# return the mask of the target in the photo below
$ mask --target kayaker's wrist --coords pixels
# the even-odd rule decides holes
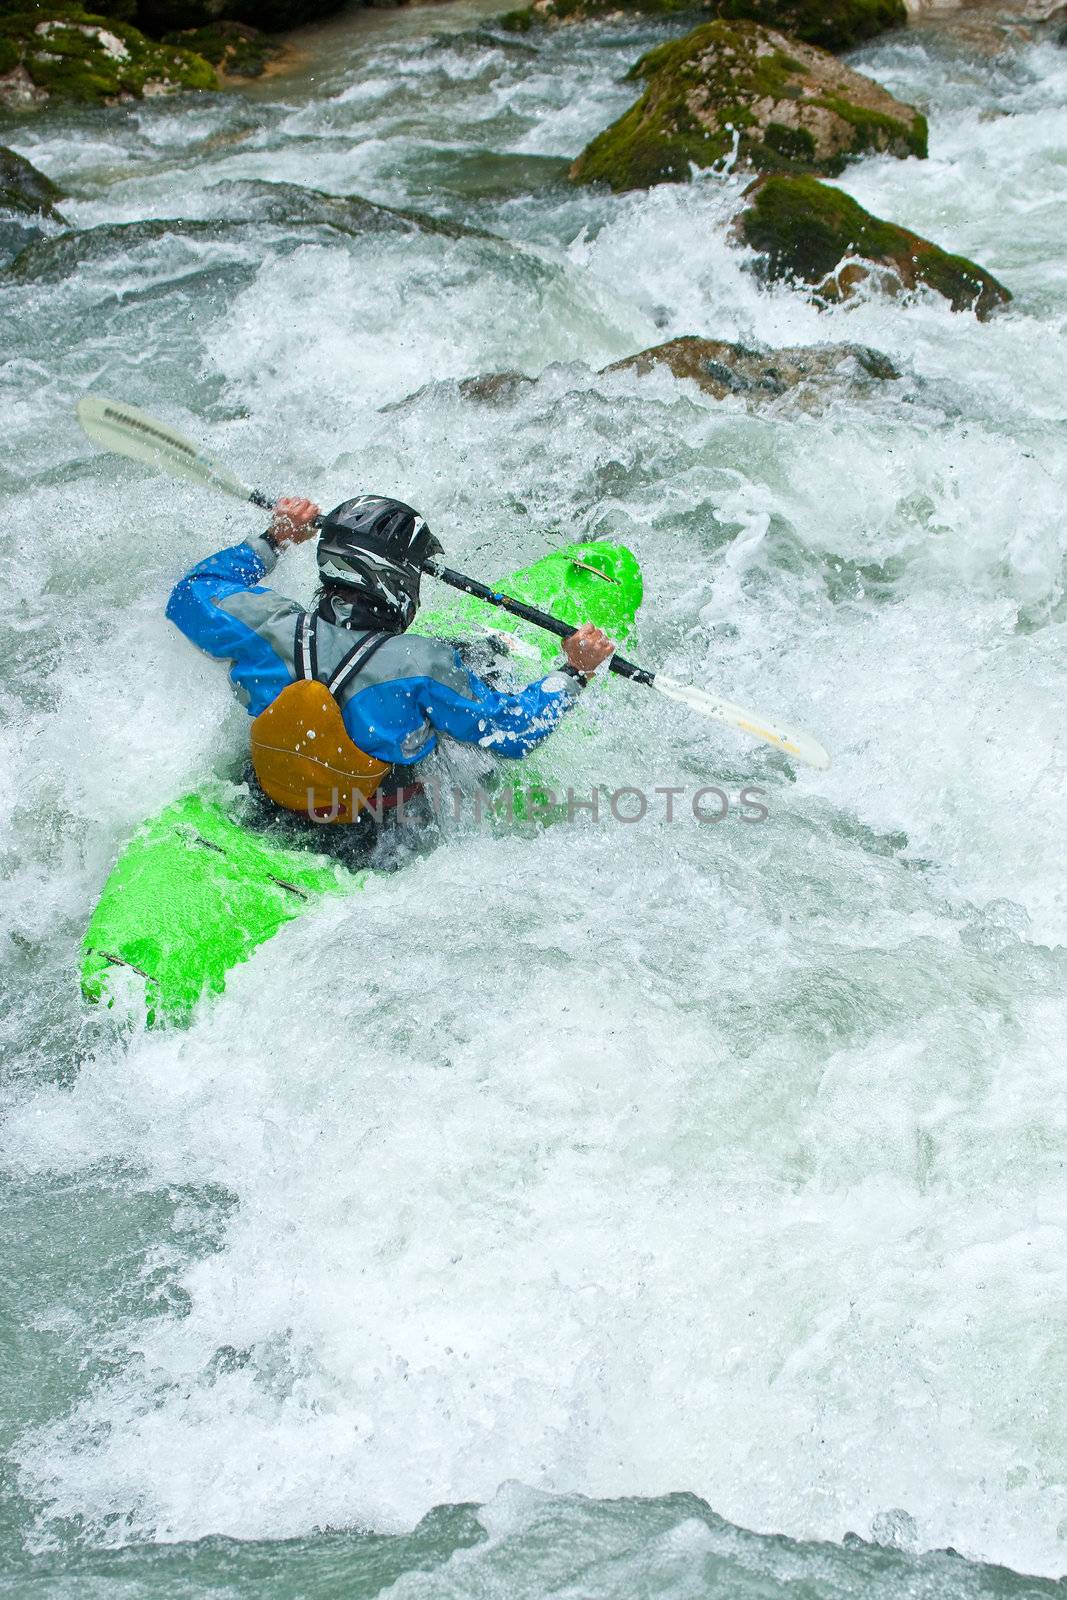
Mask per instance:
[[[590,677],[568,661],[564,661],[554,670],[574,680],[581,689],[587,688]]]
[[[258,533],[249,537],[246,542],[251,551],[262,566],[265,573],[273,571],[278,559],[278,548],[273,540],[267,538],[264,533]]]

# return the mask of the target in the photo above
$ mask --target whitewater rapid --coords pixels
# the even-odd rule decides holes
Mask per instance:
[[[496,1531],[552,1496],[656,1496],[685,1489],[743,1528],[825,1541],[905,1527],[905,1542],[1052,1576],[1064,1570],[1065,1029],[1064,746],[1067,55],[1044,43],[981,61],[918,31],[861,52],[856,61],[931,115],[930,161],[867,160],[840,180],[863,204],[976,259],[1014,290],[1014,305],[984,326],[933,298],[819,311],[786,289],[764,290],[724,236],[742,181],[728,175],[616,198],[560,185],[564,162],[633,97],[618,80],[655,31],[579,31],[533,44],[485,32],[495,6],[455,3],[425,12],[347,17],[308,35],[305,71],[240,95],[41,118],[3,136],[70,191],[76,250],[5,278],[2,813],[8,928],[3,974],[10,1275],[19,1283],[7,1437],[15,1540],[35,1549],[411,1528],[432,1506],[486,1501]],[[247,728],[224,677],[163,622],[167,591],[188,564],[257,528],[255,514],[94,454],[75,428],[73,401],[92,389],[166,416],[265,488],[333,501],[369,488],[421,508],[456,566],[492,577],[575,537],[618,537],[641,558],[647,594],[633,656],[815,732],[835,758],[830,773],[808,772],[620,683],[549,747],[545,770],[562,785],[758,785],[766,822],[595,824],[499,839],[462,825],[437,853],[283,929],[183,1031],[150,1033],[80,1008],[77,942],[111,861],[143,815],[232,768]],[[900,379],[806,402],[713,401],[667,372],[596,374],[608,361],[689,332],[769,346],[858,341],[890,355]],[[349,235],[265,204],[268,181],[432,213],[441,231]],[[458,379],[511,369],[540,379],[487,404],[459,390]],[[310,595],[314,557],[300,551],[275,582]],[[215,227],[125,228],[163,217]]]

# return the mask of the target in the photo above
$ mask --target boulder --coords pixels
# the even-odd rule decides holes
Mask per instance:
[[[162,42],[189,50],[201,56],[226,77],[260,77],[269,66],[286,54],[286,47],[255,28],[239,22],[222,20],[202,27],[164,34]]]
[[[63,221],[56,209],[56,202],[63,197],[59,187],[24,158],[6,147],[0,146],[0,207],[33,215],[41,215]]]
[[[826,52],[756,24],[715,21],[647,53],[629,73],[648,85],[632,109],[591,142],[570,169],[572,182],[605,182],[616,191],[687,179],[692,166],[709,167],[730,158],[737,167],[765,171],[839,173],[851,158],[877,151],[900,157],[927,155],[926,119],[913,107],[899,101],[872,80],[844,65]]]
[[[58,187],[28,161],[5,147],[0,146],[0,265],[4,265],[28,245],[48,233],[61,230],[67,225],[55,202],[63,196]]]
[[[861,391],[876,383],[902,377],[888,357],[863,345],[841,344],[755,350],[735,343],[696,336],[682,336],[609,364],[599,374],[633,371],[642,377],[661,365],[679,378],[694,381],[704,393],[717,400],[738,395],[749,406],[765,405],[788,393],[795,396],[798,404],[808,409],[830,393]],[[399,410],[430,395],[458,397],[473,404],[509,408],[541,380],[511,369],[462,379],[436,380],[400,400],[383,407],[383,411]]]
[[[1009,290],[970,259],[948,253],[910,230],[871,215],[849,196],[810,177],[768,176],[760,179],[746,191],[745,204],[734,223],[734,237],[758,253],[760,274],[768,279],[783,279],[811,286],[817,299],[827,303],[846,299],[872,278],[889,293],[926,286],[946,298],[955,311],[972,310],[981,321],[1012,298]]]
[[[131,25],[74,6],[60,4],[0,14],[0,106],[16,109],[32,108],[49,100],[92,102],[109,104],[186,89],[212,89],[218,86],[214,67],[191,51],[155,43]]]
[[[683,336],[612,363],[605,372],[631,370],[643,375],[662,365],[679,378],[692,380],[706,393],[719,400],[735,394],[756,401],[770,400],[803,386],[860,385],[901,377],[889,358],[865,346],[842,344],[757,350],[729,342],[693,336]]]
[[[614,20],[633,13],[652,17],[688,16],[754,21],[830,51],[845,50],[890,29],[905,26],[908,17],[904,0],[812,0],[534,0],[528,7],[508,13],[500,19],[500,26],[519,33],[539,24],[555,24],[608,18]]]

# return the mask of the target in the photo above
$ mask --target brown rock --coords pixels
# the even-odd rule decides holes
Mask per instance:
[[[886,357],[867,347],[849,344],[757,350],[729,342],[692,336],[683,336],[612,363],[604,372],[632,370],[643,376],[662,364],[678,378],[693,380],[706,393],[719,400],[735,394],[758,401],[776,398],[803,385],[817,385],[829,382],[852,384],[899,378],[900,374]]]

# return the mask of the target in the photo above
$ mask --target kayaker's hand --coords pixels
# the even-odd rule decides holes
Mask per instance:
[[[563,647],[568,663],[584,676],[589,676],[614,653],[615,646],[601,630],[587,622],[564,640]]]
[[[317,531],[313,525],[315,519],[320,514],[318,506],[307,499],[296,497],[283,497],[278,500],[274,507],[270,533],[275,545],[279,547],[287,543],[301,543],[313,537]]]

